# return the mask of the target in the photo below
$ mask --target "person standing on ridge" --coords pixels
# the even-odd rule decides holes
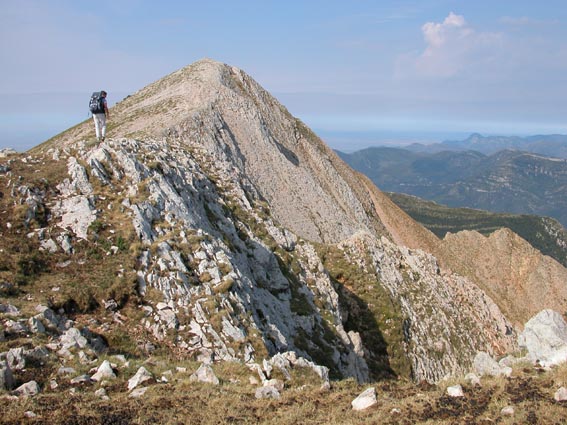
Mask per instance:
[[[107,94],[105,90],[93,93],[89,105],[90,111],[92,112],[95,125],[95,131],[97,139],[101,142],[105,140],[106,130],[106,122],[109,117],[109,113],[106,98]]]

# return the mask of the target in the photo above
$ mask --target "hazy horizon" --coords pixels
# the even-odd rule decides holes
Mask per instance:
[[[307,124],[312,130],[332,148],[347,153],[373,146],[405,146],[413,143],[430,144],[451,140],[464,140],[475,132],[487,136],[517,136],[524,137],[533,135],[562,134],[561,128],[542,127],[533,131],[526,131],[525,127],[519,126],[515,132],[512,124],[506,124],[501,127],[510,131],[495,131],[494,125],[487,129],[480,123],[478,127],[473,127],[462,130],[448,124],[449,129],[444,129],[441,123],[438,129],[429,128],[422,130],[404,128],[403,123],[393,123],[390,128],[387,122],[380,122],[379,128],[365,129],[363,124],[361,129],[355,129],[356,122],[351,119],[349,123],[337,126],[333,121],[332,116],[301,114],[305,109],[302,104],[294,100],[295,95],[275,94],[277,98],[297,117]],[[23,152],[76,125],[87,119],[92,119],[87,106],[90,93],[47,93],[43,94],[9,95],[0,94],[0,148],[12,148],[19,152]],[[111,106],[128,96],[128,93],[110,93],[108,102]],[[50,111],[42,110],[42,104],[46,99],[50,99],[55,107]]]
[[[475,1],[457,0],[386,0],[378,2],[349,2],[326,0],[276,2],[215,0],[211,2],[130,0],[101,0],[95,4],[70,0],[9,0],[0,2],[0,17],[2,78],[0,82],[0,146],[25,150],[86,119],[88,98],[93,91],[107,90],[111,104],[180,68],[206,57],[235,66],[245,71],[313,130],[327,134],[330,147],[345,149],[362,141],[342,138],[346,132],[374,133],[363,142],[406,143],[414,138],[438,142],[447,136],[471,133],[513,135],[567,133],[567,8],[562,0],[535,2],[528,0]]]

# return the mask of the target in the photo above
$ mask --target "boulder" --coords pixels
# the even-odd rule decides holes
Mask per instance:
[[[46,331],[45,327],[41,321],[36,317],[31,317],[28,321],[28,325],[31,332],[34,333],[44,334]]]
[[[512,372],[511,368],[506,366],[502,366],[487,353],[483,352],[478,352],[474,359],[473,364],[474,370],[477,375],[482,376],[488,375],[491,376],[499,376],[501,375],[510,376]]]
[[[475,374],[473,373],[469,373],[464,377],[465,381],[469,383],[472,386],[481,386],[481,382],[479,377]]]
[[[555,401],[560,402],[567,401],[567,388],[563,387],[561,387],[555,392],[554,397]]]
[[[6,359],[11,370],[24,370],[26,363],[24,353],[24,347],[19,347],[17,348],[13,348],[9,350],[6,356]]]
[[[17,335],[21,335],[28,334],[30,331],[25,322],[26,321],[19,321],[7,320],[4,324],[5,328],[5,332],[8,334]]]
[[[139,398],[143,396],[148,389],[148,387],[140,387],[142,388],[137,388],[132,391],[129,396],[131,398]]]
[[[0,390],[11,390],[14,384],[12,372],[7,362],[5,361],[0,361]]]
[[[370,387],[364,391],[356,398],[351,402],[352,409],[358,411],[366,409],[372,406],[377,403],[375,387]]]
[[[538,362],[543,366],[550,366],[562,363],[567,361],[567,324],[560,313],[549,309],[542,311],[528,321],[525,325],[524,331],[518,336],[518,343],[521,348],[527,349],[529,359],[534,362]]]
[[[201,382],[210,383],[214,385],[219,385],[219,380],[214,373],[214,372],[210,366],[206,364],[201,364],[197,371],[190,376],[190,381],[194,382],[195,381]]]
[[[13,316],[17,316],[21,314],[18,308],[10,304],[0,304],[0,313],[2,313]]]
[[[462,388],[461,385],[455,385],[447,388],[447,394],[451,397],[464,397],[464,393]]]
[[[65,331],[66,319],[58,315],[51,309],[45,306],[40,305],[35,308],[39,313],[33,317],[42,322],[46,328],[52,331]]]
[[[276,387],[269,385],[268,386],[264,386],[257,389],[255,393],[255,397],[258,399],[265,398],[269,398],[278,399],[281,397],[280,393]]]
[[[283,381],[279,379],[268,379],[270,380],[266,380],[263,384],[263,386],[271,386],[275,388],[280,392],[284,390],[285,385]]]
[[[105,389],[106,388],[99,388],[99,389],[95,391],[95,395],[103,400],[108,400],[111,398],[109,398]]]
[[[60,338],[60,343],[64,349],[76,348],[85,348],[88,343],[87,339],[82,335],[79,329],[73,327],[67,330]]]
[[[36,381],[31,381],[22,385],[16,389],[14,390],[14,394],[20,396],[33,396],[37,395],[40,391],[40,388]]]
[[[104,379],[112,379],[116,378],[116,376],[109,361],[108,360],[104,360],[97,370],[97,372],[90,378],[94,381],[100,381]]]
[[[142,383],[147,381],[153,379],[153,375],[142,366],[138,370],[134,376],[128,380],[128,391],[132,391],[134,389],[139,385]]]
[[[502,416],[514,416],[515,412],[515,410],[513,406],[507,406],[503,408],[502,408],[500,413],[501,413]]]
[[[92,383],[92,380],[90,376],[86,374],[82,375],[81,375],[70,380],[70,383],[73,385],[87,383]]]
[[[50,253],[56,253],[59,249],[58,245],[57,244],[52,238],[46,240],[40,241],[40,250],[45,250],[49,252]]]
[[[40,364],[48,359],[50,354],[48,350],[45,346],[36,346],[35,348],[28,350],[24,351],[24,355],[27,361],[39,362]]]

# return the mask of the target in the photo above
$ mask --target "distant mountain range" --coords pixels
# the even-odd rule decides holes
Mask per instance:
[[[436,153],[448,150],[454,151],[459,150],[473,150],[488,155],[496,153],[503,150],[517,150],[539,154],[544,156],[562,158],[567,158],[567,135],[553,134],[555,135],[536,135],[527,137],[507,136],[485,136],[475,133],[470,135],[467,139],[460,141],[444,141],[440,143],[426,145],[417,143],[405,147],[405,149],[415,152]]]
[[[365,149],[351,154],[339,153],[343,160],[356,170],[366,175],[382,190],[412,195],[452,207],[470,207],[489,211],[536,215],[553,217],[567,226],[567,160],[516,150],[501,150],[490,155],[476,150],[446,150],[437,152],[431,147],[431,152],[417,151],[417,144],[410,149],[377,147]],[[443,142],[439,146],[463,148],[467,146],[486,150],[495,149],[499,146],[519,146],[521,142],[533,141],[532,148],[537,145],[537,136],[530,138],[487,138],[477,135],[473,135],[463,142]],[[540,136],[547,140],[557,140],[555,153],[560,153],[559,142],[563,138],[567,154],[567,136]],[[494,144],[491,148],[489,141]]]

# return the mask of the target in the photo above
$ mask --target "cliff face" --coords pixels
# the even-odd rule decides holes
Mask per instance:
[[[446,376],[467,372],[478,350],[500,355],[517,347],[515,331],[496,303],[465,275],[458,275],[442,267],[430,253],[439,241],[402,212],[363,177],[353,172],[314,134],[241,70],[206,59],[176,72],[130,96],[112,109],[112,138],[99,146],[89,141],[91,122],[86,122],[35,148],[26,161],[34,161],[47,182],[41,189],[36,176],[14,178],[25,166],[15,159],[0,175],[10,189],[11,204],[34,205],[26,225],[30,244],[52,252],[58,261],[48,264],[49,273],[33,275],[33,286],[46,287],[57,281],[65,289],[48,302],[64,308],[77,304],[77,294],[92,291],[94,297],[142,313],[143,318],[123,324],[127,330],[183,356],[194,356],[204,360],[236,360],[253,363],[287,350],[328,367],[335,376],[352,376],[362,381],[398,374],[434,382]],[[69,289],[69,267],[91,270],[92,279],[79,289]],[[92,260],[89,251],[109,243],[109,256]],[[132,282],[136,285],[131,296],[119,297]],[[97,308],[87,303],[79,309],[86,313]],[[37,219],[37,211],[49,210],[44,220]],[[116,277],[107,285],[107,271]],[[133,296],[140,297],[138,305],[131,305]]]

